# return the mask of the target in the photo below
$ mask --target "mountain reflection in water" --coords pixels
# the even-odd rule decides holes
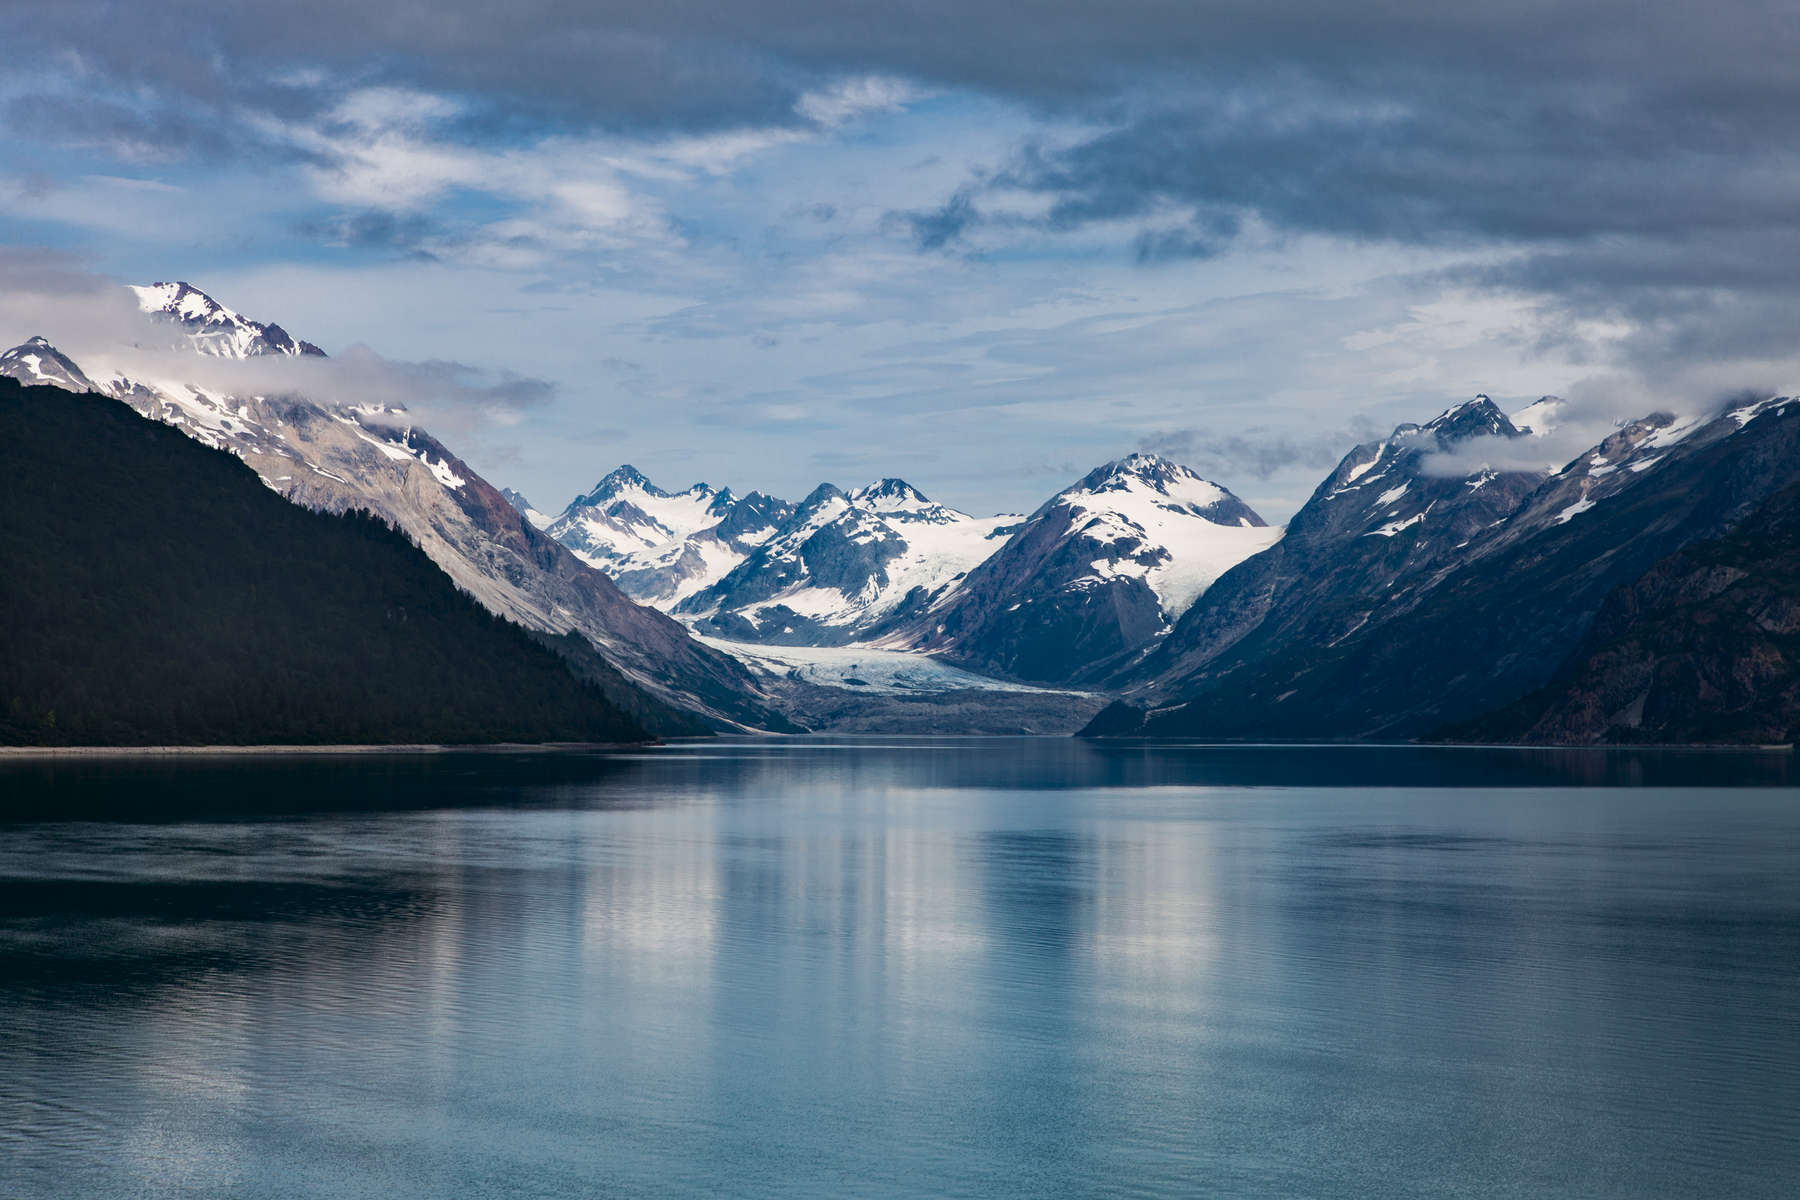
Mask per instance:
[[[623,754],[76,759],[0,764],[0,1193],[10,1195],[976,1195],[1786,1195],[1800,1162],[1800,809],[1786,753],[1105,745],[1051,739],[705,741]]]

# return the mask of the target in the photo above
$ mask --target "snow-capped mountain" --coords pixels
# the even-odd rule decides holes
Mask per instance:
[[[1398,602],[1400,581],[1424,578],[1435,567],[1456,558],[1474,537],[1509,517],[1546,476],[1541,471],[1496,471],[1479,465],[1468,475],[1443,466],[1446,456],[1475,439],[1526,437],[1487,396],[1479,396],[1423,424],[1400,424],[1388,438],[1353,448],[1292,518],[1281,541],[1222,577],[1141,662],[1128,665],[1117,678],[1124,683],[1195,673],[1246,636],[1294,645],[1330,645]]]
[[[1041,506],[957,586],[881,643],[936,654],[951,662],[1011,678],[1058,683],[1077,681],[1156,640],[1214,580],[1235,564],[1275,543],[1282,535],[1232,493],[1181,465],[1152,454],[1138,454],[1101,466]]]
[[[840,645],[872,639],[935,604],[970,571],[995,551],[1020,518],[1012,514],[979,519],[930,500],[903,480],[889,478],[849,492],[823,483],[795,508],[787,520],[718,581],[680,601],[675,610],[703,634],[729,639],[791,645]]]
[[[553,518],[537,510],[523,494],[512,488],[501,488],[501,494],[514,508],[528,519],[535,528],[544,529],[552,522]]]
[[[1520,432],[1541,436],[1551,433],[1562,424],[1568,404],[1562,398],[1547,394],[1528,406],[1508,415],[1511,422]]]
[[[184,330],[191,348],[201,353],[227,358],[242,358],[268,354],[324,356],[324,351],[310,343],[296,340],[278,325],[253,321],[224,306],[186,282],[159,282],[146,286],[132,286],[142,312],[166,317]]]
[[[1607,598],[1686,546],[1724,533],[1788,488],[1800,487],[1800,402],[1776,396],[1719,413],[1679,417],[1662,412],[1624,425],[1558,471],[1430,476],[1410,449],[1425,441],[1451,444],[1472,432],[1518,435],[1491,407],[1462,406],[1424,427],[1401,427],[1393,440],[1355,450],[1295,518],[1283,543],[1226,574],[1125,682],[1132,691],[1095,721],[1092,732],[1233,737],[1415,737],[1478,717],[1543,686],[1578,647]],[[1557,729],[1631,733],[1643,709],[1635,700],[1616,712],[1570,716]],[[1631,680],[1609,675],[1607,688],[1616,691]],[[1379,488],[1375,504],[1362,493]]]
[[[665,492],[628,463],[607,474],[590,491],[574,500],[545,529],[584,561],[608,572],[629,596],[666,610],[726,576],[792,516],[792,505],[757,491],[740,498],[700,482],[679,493]]]
[[[24,343],[0,354],[0,374],[16,379],[28,385],[49,385],[77,392],[100,391],[76,365],[42,337],[34,336]]]
[[[367,508],[407,532],[456,583],[494,612],[552,635],[576,629],[632,682],[663,702],[726,722],[765,728],[789,727],[771,707],[766,689],[740,662],[694,640],[675,620],[629,601],[607,576],[587,566],[536,527],[483,478],[396,408],[324,405],[291,394],[264,396],[226,395],[174,379],[132,379],[131,364],[93,363],[85,373],[68,363],[69,379],[58,384],[79,391],[81,378],[100,380],[101,390],[211,446],[229,451],[249,465],[267,485],[299,504],[329,511]],[[137,290],[146,310],[165,315],[192,337],[195,352],[222,356],[323,353],[274,326],[245,319],[183,283]],[[45,343],[28,343],[3,356],[9,370],[49,372],[45,364],[68,364]],[[170,371],[162,355],[157,370]]]

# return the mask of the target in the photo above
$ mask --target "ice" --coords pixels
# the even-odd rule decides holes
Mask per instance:
[[[863,647],[796,647],[749,644],[701,636],[702,641],[737,658],[764,674],[795,678],[814,684],[887,694],[922,693],[969,690],[1040,693],[1054,690],[1001,681],[955,667],[920,654]]]

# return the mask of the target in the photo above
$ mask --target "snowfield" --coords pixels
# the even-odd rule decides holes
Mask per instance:
[[[1094,579],[1140,575],[1156,594],[1170,620],[1177,619],[1212,582],[1241,561],[1273,545],[1284,533],[1280,526],[1255,525],[1241,518],[1236,523],[1220,523],[1204,515],[1231,497],[1228,492],[1187,469],[1149,455],[1135,455],[1123,461],[1102,488],[1070,490],[1062,495],[1075,515],[1074,530],[1107,543],[1137,543],[1166,550],[1167,558],[1148,568],[1132,555],[1093,563]]]

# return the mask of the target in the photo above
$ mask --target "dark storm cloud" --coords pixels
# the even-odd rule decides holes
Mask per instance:
[[[15,61],[79,65],[85,79],[181,96],[208,106],[247,96],[292,107],[303,102],[311,71],[360,85],[390,83],[489,98],[497,122],[528,115],[601,125],[655,122],[742,123],[785,114],[798,90],[823,77],[879,71],[1061,107],[1109,100],[1130,84],[1173,78],[1192,90],[1243,98],[1310,85],[1342,99],[1450,100],[1465,88],[1499,106],[1492,117],[1558,80],[1591,79],[1623,100],[1645,95],[1682,96],[1698,112],[1784,117],[1770,102],[1793,98],[1796,29],[1785,4],[1743,3],[1707,6],[1668,0],[1507,0],[1474,6],[1407,0],[1375,4],[1320,0],[1237,0],[1173,5],[1163,0],[918,0],[902,5],[866,0],[596,0],[437,0],[430,4],[371,4],[364,0],[249,0],[186,11],[110,0],[62,0],[14,17]]]
[[[20,91],[7,108],[11,123],[212,152],[234,150],[247,135],[228,118],[234,104],[289,117],[326,108],[344,89],[390,83],[464,97],[466,135],[502,138],[545,127],[730,126],[791,120],[801,91],[850,74],[882,72],[1016,99],[1106,128],[1074,145],[1033,148],[911,222],[921,246],[948,246],[983,218],[981,191],[1017,187],[1051,195],[1048,229],[1143,215],[1167,204],[1199,206],[1196,223],[1144,236],[1138,257],[1209,256],[1229,240],[1235,213],[1254,213],[1275,227],[1415,242],[1457,238],[1575,238],[1593,234],[1786,225],[1800,165],[1800,23],[1785,4],[1634,0],[1344,3],[1340,0],[1247,0],[1172,6],[1163,0],[920,0],[904,5],[817,0],[600,0],[439,0],[431,5],[249,0],[181,16],[164,6],[66,0],[35,8],[14,33],[57,78],[51,92]]]
[[[1544,298],[1550,311],[1562,314],[1570,343],[1580,340],[1579,322],[1618,322],[1630,331],[1622,335],[1626,359],[1642,369],[1656,370],[1683,363],[1794,357],[1800,302],[1800,227],[1673,230],[1660,237],[1599,236],[1574,245],[1519,255],[1497,263],[1442,272],[1447,282],[1536,294]]]
[[[15,132],[112,143],[129,153],[244,156],[259,142],[280,154],[280,122],[245,122],[243,113],[317,121],[350,90],[388,84],[456,96],[459,138],[498,143],[555,130],[659,130],[801,123],[794,104],[805,91],[871,72],[1012,100],[1084,134],[1031,144],[973,176],[938,204],[895,215],[891,223],[927,251],[977,244],[983,230],[1065,232],[1117,221],[1140,263],[1216,257],[1248,230],[1436,247],[1529,249],[1530,255],[1467,282],[1536,291],[1566,306],[1570,320],[1611,313],[1642,321],[1645,354],[1764,348],[1779,324],[1756,297],[1792,311],[1796,286],[1769,274],[1794,243],[1800,164],[1800,26],[1789,0],[1505,0],[1471,5],[1429,0],[1246,0],[1176,5],[1163,0],[733,0],[513,0],[391,4],[354,0],[246,0],[194,10],[96,0],[63,0],[11,16],[15,71],[3,117]],[[343,240],[421,251],[423,234],[352,217]],[[1020,192],[1039,203],[1009,209]]]
[[[1233,233],[1231,213],[1254,214],[1276,229],[1415,243],[1577,239],[1594,235],[1639,236],[1782,227],[1794,221],[1793,188],[1800,183],[1800,123],[1769,120],[1779,88],[1738,110],[1696,109],[1694,97],[1642,88],[1623,94],[1611,80],[1550,80],[1474,75],[1438,78],[1414,72],[1410,88],[1361,82],[1327,89],[1311,84],[1253,102],[1227,93],[1151,100],[1152,108],[1071,146],[1029,146],[988,179],[984,190],[1042,192],[1053,200],[1041,223],[1051,229],[1146,216],[1170,205],[1195,208],[1200,216],[1166,236],[1168,246],[1210,252]],[[964,191],[939,211],[917,219],[921,243],[941,244],[982,222],[979,193]]]

